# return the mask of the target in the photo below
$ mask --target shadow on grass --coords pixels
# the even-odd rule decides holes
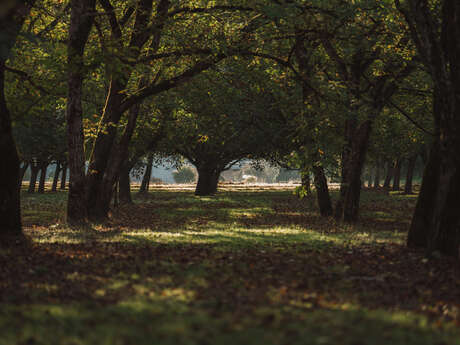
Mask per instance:
[[[90,306],[29,305],[20,312],[10,307],[0,311],[0,329],[3,329],[1,344],[137,344],[195,344],[199,345],[240,344],[341,344],[345,345],[366,344],[422,345],[427,344],[460,344],[452,333],[432,329],[424,324],[424,320],[404,315],[392,316],[380,311],[344,310],[325,309],[307,310],[292,308],[277,311],[261,306],[245,315],[229,312],[221,314],[218,319],[210,312],[201,309],[199,304],[173,299],[155,301],[149,300],[131,301],[118,305],[103,308]]]
[[[130,206],[124,206],[114,211],[111,223],[73,230],[64,226],[47,227],[50,221],[46,216],[40,226],[26,230],[32,243],[0,248],[0,344],[309,344],[459,344],[458,331],[446,329],[459,321],[458,265],[446,259],[427,263],[421,254],[395,243],[394,224],[367,223],[367,213],[363,215],[363,224],[355,227],[344,227],[317,215],[310,204],[298,200],[289,192],[276,191],[252,193],[239,191],[220,193],[214,197],[198,198],[189,192],[159,192]],[[406,222],[410,201],[365,193],[363,207],[370,217],[380,211],[378,222]],[[45,195],[43,204],[40,197],[29,198],[24,207],[34,210],[57,208],[56,213],[64,211],[62,194],[54,202],[52,196]]]

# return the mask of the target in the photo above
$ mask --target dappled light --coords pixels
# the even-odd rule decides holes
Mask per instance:
[[[0,0],[0,210],[0,345],[272,345],[460,345],[460,67],[459,0]]]
[[[59,344],[74,340],[85,344],[114,343],[150,343],[153,336],[161,344],[176,344],[229,343],[235,340],[252,344],[274,344],[312,339],[319,344],[354,344],[363,337],[376,344],[429,344],[442,342],[454,344],[459,334],[455,329],[459,322],[459,271],[445,258],[427,261],[420,251],[407,250],[393,227],[375,227],[364,222],[358,226],[341,226],[331,219],[322,219],[312,211],[307,200],[298,200],[291,190],[275,191],[269,189],[255,194],[245,191],[222,192],[211,198],[197,198],[192,193],[154,190],[150,198],[135,199],[135,204],[114,209],[111,220],[105,224],[76,230],[61,223],[49,228],[47,216],[38,222],[34,215],[26,216],[28,243],[0,250],[0,261],[5,262],[12,255],[18,259],[0,270],[1,298],[0,326],[10,343],[29,342],[40,344]],[[376,196],[372,190],[364,193],[364,209],[381,204],[382,218],[393,218],[405,225],[408,218],[395,205],[414,207],[412,199],[392,196]],[[33,207],[40,200],[25,197],[24,207]],[[57,205],[62,195],[55,195]],[[57,217],[65,211],[56,209]],[[50,201],[45,195],[41,203]]]

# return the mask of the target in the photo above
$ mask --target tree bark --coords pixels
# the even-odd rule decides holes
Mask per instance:
[[[400,191],[400,180],[402,163],[402,159],[397,159],[396,163],[394,167],[393,174],[393,185],[392,190],[395,191]]]
[[[361,176],[367,152],[372,125],[372,120],[366,120],[355,130],[350,130],[348,138],[349,140],[349,146],[344,151],[343,157],[342,180],[341,184],[340,197],[336,207],[335,215],[336,219],[351,223],[358,221],[359,211],[359,204],[362,181]]]
[[[123,167],[121,170],[119,178],[119,200],[121,204],[131,204],[132,202],[130,183],[130,175],[131,167]]]
[[[61,165],[59,161],[57,161],[56,164],[53,180],[51,191],[54,192],[58,191],[57,190],[57,187],[59,179],[60,169],[61,169]]]
[[[195,192],[195,195],[200,196],[207,196],[215,194],[217,191],[218,185],[218,181],[220,174],[220,172],[217,167],[215,167],[210,164],[204,164],[198,167],[197,166],[198,176],[198,181]]]
[[[8,109],[5,97],[5,64],[14,45],[25,19],[28,15],[35,0],[17,0],[11,2],[11,8],[0,15],[0,155],[4,163],[0,169],[0,237],[18,236],[22,234],[21,218],[20,213],[20,197],[19,174],[20,162],[12,132],[10,113]]]
[[[328,188],[327,180],[322,166],[314,166],[313,169],[314,176],[314,180],[317,196],[318,204],[321,216],[327,217],[333,215],[333,209],[331,200]]]
[[[150,181],[152,172],[153,158],[153,154],[149,154],[145,171],[141,184],[139,191],[139,193],[147,193],[149,190]]]
[[[38,164],[34,163],[32,163],[31,166],[31,174],[29,182],[28,193],[30,193],[30,194],[35,192],[36,183],[39,171],[40,171],[40,168]]]
[[[408,238],[408,245],[419,245],[425,248],[430,255],[436,251],[455,257],[459,257],[460,233],[460,197],[460,156],[458,152],[460,145],[460,32],[459,28],[460,8],[460,2],[453,0],[447,0],[439,2],[440,12],[427,0],[407,0],[404,7],[396,0],[396,5],[404,15],[407,21],[420,58],[431,75],[434,87],[433,108],[433,117],[435,125],[435,139],[424,174],[422,185]]]
[[[62,166],[62,170],[61,179],[60,188],[61,190],[65,190],[66,189],[67,177],[67,169],[68,171],[67,163],[64,163]]]
[[[393,164],[395,164],[391,161],[388,161],[387,163],[386,176],[384,181],[383,188],[388,189],[390,188],[391,183],[393,176],[394,168]]]
[[[437,178],[439,174],[439,167],[440,163],[439,154],[439,141],[436,141],[432,146],[424,171],[420,193],[416,205],[408,235],[407,244],[410,247],[422,247],[427,248],[430,229],[430,224],[432,220],[437,186]]]
[[[418,155],[414,155],[408,159],[407,173],[406,176],[405,186],[404,190],[405,194],[413,194],[413,177],[417,159]]]
[[[381,162],[380,158],[377,158],[375,169],[374,182],[373,188],[380,188],[380,179]]]
[[[45,191],[46,176],[48,165],[48,163],[44,163],[40,164],[40,178],[39,182],[38,193],[43,194]]]
[[[85,178],[85,159],[84,146],[82,98],[84,73],[84,51],[93,24],[95,9],[95,0],[71,0],[71,19],[69,32],[68,53],[68,94],[66,115],[67,119],[67,126],[69,159],[68,164],[70,172],[70,178],[67,208],[67,222],[70,224],[78,224],[86,222],[87,218],[87,209],[85,199],[85,187],[87,182]]]

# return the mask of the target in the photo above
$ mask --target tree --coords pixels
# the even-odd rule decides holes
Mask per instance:
[[[460,2],[453,0],[445,0],[433,2],[425,0],[408,0],[403,3],[395,0],[396,5],[404,15],[421,60],[431,75],[434,87],[433,114],[436,135],[425,170],[421,189],[412,221],[408,237],[408,245],[426,248],[428,253],[439,251],[445,254],[458,257],[460,241],[460,215],[458,211],[460,204],[458,197],[460,190],[460,158],[458,151],[460,144],[460,36],[458,19],[460,15]]]
[[[178,183],[191,183],[196,181],[196,176],[192,168],[187,166],[180,168],[174,172],[173,173],[173,177],[175,182]]]
[[[23,24],[30,10],[34,3],[34,0],[19,0],[15,1],[11,1],[9,7],[5,8],[3,4],[0,14],[0,154],[6,164],[3,164],[0,170],[0,222],[1,236],[6,235],[17,235],[21,233],[20,205],[19,168],[20,164],[15,142],[12,134],[11,119],[5,97],[5,79],[6,63]]]
[[[273,94],[262,89],[254,80],[262,76],[257,73],[258,67],[252,66],[246,61],[235,60],[213,70],[205,72],[194,80],[194,84],[175,90],[176,108],[174,112],[175,121],[172,127],[167,131],[168,135],[165,145],[170,147],[170,152],[180,154],[195,166],[198,172],[198,181],[195,193],[202,196],[216,193],[220,173],[245,158],[256,158],[261,157],[271,150],[285,138],[289,129]]]
[[[84,143],[82,113],[83,115],[82,102],[84,72],[84,53],[94,19],[95,8],[96,0],[71,0],[71,21],[69,29],[68,48],[68,94],[66,114],[67,122],[67,132],[69,157],[68,164],[70,172],[70,178],[68,202],[67,207],[67,221],[71,224],[77,224],[86,221],[88,212],[84,201],[86,180],[85,177],[85,162]]]

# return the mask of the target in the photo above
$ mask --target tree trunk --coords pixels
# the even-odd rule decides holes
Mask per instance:
[[[149,154],[145,171],[141,184],[139,191],[139,193],[147,193],[149,190],[150,181],[152,172],[153,158],[153,154]]]
[[[391,161],[388,161],[387,163],[386,176],[384,182],[383,188],[388,189],[390,188],[391,183],[393,176],[394,168],[393,164],[395,164]]]
[[[372,188],[372,184],[373,180],[372,175],[369,171],[368,177],[368,181],[367,186],[368,188]]]
[[[29,164],[28,162],[24,162],[22,166],[20,168],[19,181],[19,185],[20,189],[22,187],[22,183],[26,172],[29,166]]]
[[[95,9],[95,0],[71,0],[71,18],[69,31],[68,54],[68,94],[66,114],[67,120],[68,147],[69,155],[68,163],[70,171],[70,178],[67,211],[67,222],[71,224],[78,224],[86,222],[87,218],[87,209],[85,199],[85,187],[87,183],[85,176],[85,159],[84,146],[82,99],[84,72],[84,50],[93,24]]]
[[[413,155],[415,156],[410,157],[408,161],[407,171],[405,185],[405,194],[413,194],[413,177],[417,159],[417,155]]]
[[[452,0],[440,1],[440,8],[432,7],[432,2],[417,0],[407,0],[404,9],[399,0],[394,2],[405,16],[410,25],[411,34],[421,60],[431,75],[434,87],[433,108],[433,117],[435,125],[435,140],[425,170],[421,189],[408,238],[408,245],[421,245],[426,248],[429,254],[437,251],[455,257],[459,257],[460,233],[460,167],[460,156],[458,151],[460,146],[460,37],[459,32],[460,2]]]
[[[397,159],[396,163],[394,167],[393,174],[393,185],[392,190],[395,191],[399,191],[400,189],[400,180],[402,163],[402,159]]]
[[[215,167],[208,165],[204,164],[204,165],[197,168],[198,174],[198,181],[195,192],[195,195],[200,196],[206,196],[215,194],[217,192],[218,184],[218,180],[220,175],[220,171]]]
[[[57,190],[57,187],[59,179],[59,177],[61,166],[60,162],[56,162],[56,165],[53,180],[51,191],[54,192],[58,191]]]
[[[46,174],[48,166],[48,163],[44,163],[40,164],[40,178],[39,182],[38,193],[42,194],[45,192]]]
[[[4,235],[17,235],[21,233],[20,204],[19,167],[20,163],[11,128],[11,122],[9,113],[4,95],[4,64],[0,61],[0,155],[4,163],[2,165],[0,169],[0,238]]]
[[[349,148],[345,149],[343,155],[344,159],[343,163],[340,197],[336,207],[335,215],[336,219],[351,223],[358,220],[359,212],[359,206],[361,187],[362,183],[361,176],[367,152],[372,125],[372,120],[366,120],[355,130],[349,135]]]
[[[311,194],[311,186],[310,169],[309,169],[305,167],[301,169],[301,185],[307,196]]]
[[[31,173],[28,190],[28,194],[29,192],[30,194],[35,192],[36,183],[39,171],[40,171],[40,167],[35,163],[32,163],[31,166]]]
[[[20,162],[12,132],[10,113],[8,109],[5,97],[5,64],[14,45],[25,19],[34,3],[34,0],[18,0],[14,1],[10,1],[10,9],[0,13],[0,155],[4,163],[0,169],[0,236],[5,237],[21,235],[22,231],[20,212],[20,199],[19,172]]]
[[[120,173],[119,180],[119,200],[121,204],[131,204],[132,202],[130,183],[130,175],[131,167],[123,167]]]
[[[65,190],[66,189],[67,175],[67,169],[68,171],[67,163],[64,163],[62,166],[62,170],[61,179],[60,188],[61,190]]]
[[[439,142],[437,141],[432,146],[424,171],[421,188],[412,220],[408,235],[407,243],[409,247],[422,247],[426,248],[428,245],[429,229],[433,214],[437,184],[438,171],[440,163],[439,154]]]
[[[460,145],[460,136],[453,126],[441,121],[439,131],[444,134],[437,137],[432,147],[424,173],[421,189],[409,232],[407,242],[408,246],[424,247],[429,254],[438,251],[447,255],[457,257],[459,256],[460,236],[460,200],[458,196],[460,192],[460,162],[457,149]],[[443,114],[441,119],[449,118],[453,119],[455,115],[448,116],[450,109],[446,109],[449,105],[446,99],[435,92],[434,114]],[[456,128],[460,129],[460,122]]]
[[[321,216],[327,217],[333,215],[333,209],[331,200],[328,188],[327,180],[322,166],[314,166],[313,169],[314,176],[314,180],[317,196],[318,204]]]
[[[380,158],[377,158],[376,166],[375,167],[374,184],[373,188],[380,188],[380,178],[381,162]]]

